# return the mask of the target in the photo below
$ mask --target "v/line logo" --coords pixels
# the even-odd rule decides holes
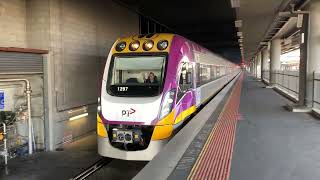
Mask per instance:
[[[132,108],[129,109],[131,110],[122,110],[122,117],[125,116],[129,117],[130,115],[136,112],[136,110]]]

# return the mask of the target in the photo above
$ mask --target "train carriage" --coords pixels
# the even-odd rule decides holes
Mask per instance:
[[[173,135],[174,131],[191,115],[204,103],[239,73],[240,69],[234,64],[215,54],[195,43],[175,34],[163,34],[158,34],[138,35],[119,39],[116,41],[109,54],[104,72],[101,91],[101,96],[99,102],[97,119],[98,151],[100,155],[119,159],[132,160],[151,160],[161,149]]]

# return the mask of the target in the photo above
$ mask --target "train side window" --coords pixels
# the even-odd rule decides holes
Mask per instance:
[[[201,84],[200,71],[200,63],[196,63],[196,73],[197,71],[196,76],[196,82],[198,88]]]
[[[220,71],[221,66],[217,66],[216,69],[216,76],[219,77],[221,76]]]
[[[211,70],[211,80],[214,80],[216,77],[216,67],[213,65],[210,66]]]
[[[200,67],[200,77],[201,85],[208,83],[210,80],[211,72],[210,72],[211,70],[210,65],[201,64]]]
[[[178,100],[182,97],[185,92],[192,88],[193,76],[193,71],[192,64],[190,63],[183,63],[179,77],[179,87],[178,96]]]

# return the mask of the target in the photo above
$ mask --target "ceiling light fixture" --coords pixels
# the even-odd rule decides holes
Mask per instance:
[[[260,42],[260,45],[264,45],[268,44],[268,42]]]
[[[235,27],[239,28],[242,27],[242,20],[236,20],[235,23]]]
[[[234,8],[239,8],[240,6],[240,0],[232,0],[230,1],[231,3],[231,7]]]

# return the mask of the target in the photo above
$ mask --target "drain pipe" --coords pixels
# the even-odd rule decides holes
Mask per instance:
[[[0,155],[4,156],[5,161],[5,165],[7,165],[8,160],[8,156],[7,141],[7,133],[6,124],[4,123],[2,123],[3,129],[3,134],[2,132],[3,138],[4,139],[2,139],[4,143],[4,147],[2,153],[0,150]]]
[[[28,117],[28,150],[30,156],[33,152],[32,137],[32,126],[31,111],[31,90],[30,81],[26,79],[0,79],[0,82],[24,82],[26,86],[25,91],[27,98]]]

